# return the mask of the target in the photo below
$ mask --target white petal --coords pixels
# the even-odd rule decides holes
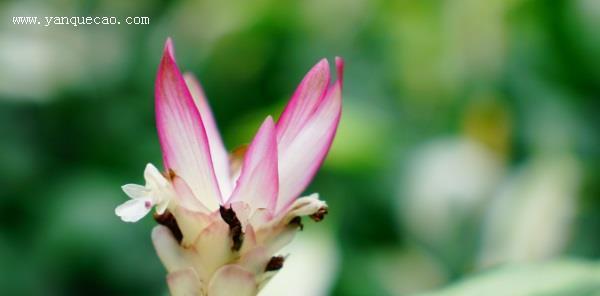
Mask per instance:
[[[135,184],[126,184],[121,187],[124,192],[132,199],[144,197],[148,195],[150,191],[145,187],[141,185]]]
[[[145,168],[144,173],[144,177],[147,183],[146,185],[152,188],[154,186],[159,187],[163,187],[168,186],[168,181],[153,164],[149,163],[148,163]]]
[[[257,285],[254,274],[238,265],[226,265],[218,270],[210,281],[208,289],[208,295],[213,296],[251,296],[256,295],[257,289]]]
[[[167,208],[169,204],[169,200],[167,199],[163,199],[165,200],[161,200],[156,206],[156,212],[159,214],[163,214]]]
[[[145,216],[151,209],[153,205],[151,200],[148,198],[137,198],[135,199],[131,199],[120,205],[115,209],[115,214],[121,218],[125,222],[136,222]]]
[[[286,215],[286,219],[283,220],[289,220],[295,217],[300,216],[305,216],[312,215],[318,212],[319,210],[328,208],[326,202],[319,200],[319,196],[318,193],[314,193],[309,196],[298,198],[292,205]]]

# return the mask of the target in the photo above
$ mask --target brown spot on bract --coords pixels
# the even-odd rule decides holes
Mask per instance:
[[[177,176],[175,172],[170,168],[163,172],[164,177],[170,181],[174,181],[172,180]]]
[[[222,218],[229,226],[230,230],[230,234],[232,241],[232,248],[231,246],[232,251],[239,251],[242,245],[244,237],[244,234],[242,230],[242,226],[235,212],[232,208],[226,208],[220,205],[220,213]]]
[[[154,213],[153,217],[154,219],[157,223],[166,227],[171,231],[176,240],[180,243],[181,243],[183,236],[181,231],[174,216],[167,210],[162,214]]]
[[[326,207],[322,207],[315,213],[311,215],[310,214],[310,218],[314,220],[315,222],[319,222],[323,220],[325,215],[328,214],[328,208]]]
[[[265,272],[274,271],[276,271],[282,268],[284,263],[285,259],[283,256],[273,256],[269,261],[266,266],[265,268]]]
[[[296,226],[302,231],[304,227],[302,220],[300,216],[297,216],[290,220],[289,225]]]

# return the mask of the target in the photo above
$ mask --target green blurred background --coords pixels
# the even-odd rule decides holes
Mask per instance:
[[[322,57],[343,56],[346,62],[343,116],[336,140],[326,162],[307,192],[318,191],[330,205],[330,215],[320,224],[308,223],[290,247],[287,264],[263,295],[409,295],[420,293],[435,295],[598,295],[600,288],[600,108],[600,0],[510,0],[394,1],[372,0],[234,1],[50,0],[46,1],[0,1],[0,295],[166,295],[165,272],[152,248],[149,235],[154,223],[149,217],[136,224],[121,223],[114,213],[114,207],[127,199],[120,189],[121,184],[141,182],[145,163],[162,163],[153,118],[153,84],[165,37],[173,37],[180,67],[197,75],[205,88],[229,150],[248,142],[266,114],[278,115],[304,74]],[[12,16],[150,16],[150,25],[33,26],[11,24]]]

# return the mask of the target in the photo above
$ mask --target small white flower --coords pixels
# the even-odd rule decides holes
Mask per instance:
[[[144,170],[145,186],[134,184],[127,184],[122,186],[122,190],[132,199],[122,204],[115,209],[115,214],[121,218],[124,222],[135,222],[139,220],[149,213],[153,206],[156,206],[156,210],[158,214],[163,214],[174,194],[173,188],[171,184],[159,171],[155,166],[149,163]]]

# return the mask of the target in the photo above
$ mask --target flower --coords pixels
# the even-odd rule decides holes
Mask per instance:
[[[174,194],[171,184],[158,170],[155,166],[148,163],[143,174],[147,185],[143,186],[136,184],[127,184],[122,186],[122,190],[132,199],[115,208],[115,212],[124,222],[136,222],[148,213],[154,205],[158,214],[163,214]]]
[[[145,172],[146,186],[126,185],[122,189],[133,199],[116,208],[116,213],[125,221],[137,221],[149,212],[152,206],[156,206],[155,220],[160,224],[153,229],[152,240],[158,255],[168,272],[167,281],[172,295],[255,295],[284,264],[286,258],[278,253],[302,227],[301,216],[308,216],[316,221],[321,221],[328,210],[327,205],[316,193],[298,198],[315,174],[330,148],[340,119],[343,60],[336,57],[337,81],[330,84],[329,63],[324,59],[316,64],[303,79],[277,122],[269,116],[263,122],[250,145],[229,155],[225,149],[210,109],[199,83],[191,74],[181,74],[175,61],[172,43],[168,38],[159,68],[155,87],[157,128],[166,172],[162,176],[152,165],[148,165]]]

